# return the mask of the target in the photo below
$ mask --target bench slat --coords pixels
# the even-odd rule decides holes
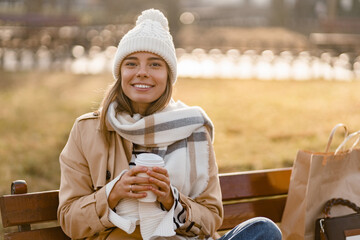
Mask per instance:
[[[6,235],[5,236],[4,240],[27,240],[31,239],[42,240],[50,240],[48,239],[55,240],[69,240],[70,238],[65,235],[62,230],[61,227],[52,227],[54,228],[49,228],[33,230],[32,231],[22,232],[10,233]]]
[[[220,182],[222,191],[223,201],[253,197],[271,196],[276,195],[287,194],[290,180],[291,172],[291,168],[284,168],[280,169],[262,170],[257,171],[241,172],[226,174],[220,174]]]
[[[281,197],[271,198],[265,199],[255,200],[251,202],[244,202],[236,203],[228,205],[224,205],[224,220],[222,225],[219,230],[224,230],[231,229],[240,223],[251,218],[261,216],[271,219],[275,222],[280,222],[282,217],[283,210],[285,206],[286,196],[279,196]]]
[[[34,193],[11,195],[7,195],[0,197],[0,204],[3,226],[6,227],[20,225],[30,223],[34,223],[48,221],[57,220],[57,208],[59,203],[58,196],[58,190],[53,190],[55,191],[50,191]]]

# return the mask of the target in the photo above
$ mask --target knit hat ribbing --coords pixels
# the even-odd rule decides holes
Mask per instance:
[[[167,63],[170,69],[170,76],[172,84],[174,84],[177,78],[177,62],[174,44],[172,37],[169,31],[168,21],[161,11],[153,9],[149,9],[144,11],[143,11],[136,21],[136,26],[123,36],[118,46],[113,65],[113,75],[116,80],[119,78],[120,66],[124,58],[131,53],[143,51],[156,54],[162,57]]]

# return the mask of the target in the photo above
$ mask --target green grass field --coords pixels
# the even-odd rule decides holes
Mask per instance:
[[[220,172],[226,172],[291,166],[298,149],[324,151],[329,134],[333,126],[340,122],[346,123],[352,132],[360,129],[360,96],[359,92],[360,82],[336,82],[314,81],[301,82],[289,81],[246,81],[230,79],[179,79],[175,87],[174,99],[180,99],[189,105],[198,105],[204,108],[215,124],[215,149]],[[112,79],[111,74],[97,75],[75,75],[63,73],[7,73],[1,72],[0,89],[0,194],[9,194],[11,180],[24,179],[29,183],[29,191],[34,191],[55,189],[59,187],[59,171],[58,156],[66,141],[72,125],[76,117],[97,108],[105,90]],[[334,140],[333,149],[341,142],[340,132]]]

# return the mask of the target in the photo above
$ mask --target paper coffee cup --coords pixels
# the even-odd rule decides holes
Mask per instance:
[[[135,158],[135,162],[136,166],[143,166],[147,167],[151,169],[153,167],[164,167],[164,163],[163,158],[156,154],[150,153],[141,153],[143,154],[138,154],[136,160]],[[138,201],[145,202],[155,202],[157,198],[157,196],[151,191],[146,191],[147,195],[145,198],[138,199],[140,200]],[[140,173],[136,176],[144,177],[148,177],[149,176],[145,173]]]

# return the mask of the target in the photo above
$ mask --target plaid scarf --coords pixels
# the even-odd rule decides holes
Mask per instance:
[[[125,112],[116,113],[117,103],[113,101],[109,107],[107,114],[107,118],[110,124],[119,135],[133,143],[151,149],[150,152],[160,155],[165,160],[165,167],[169,172],[171,183],[182,193],[192,198],[199,196],[205,188],[209,178],[208,174],[209,162],[209,146],[208,133],[210,137],[213,142],[213,124],[204,111],[199,107],[190,107],[179,101],[175,102],[172,100],[165,109],[148,116],[142,117],[138,114],[131,116]]]

